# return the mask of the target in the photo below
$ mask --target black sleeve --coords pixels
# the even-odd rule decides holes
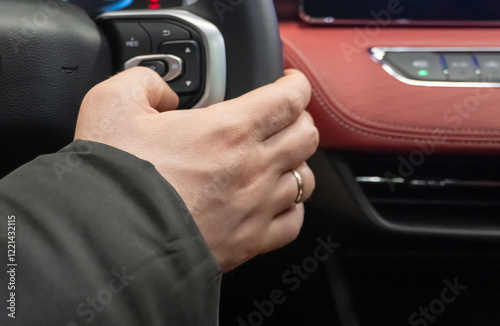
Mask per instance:
[[[147,326],[162,325],[218,325],[218,311],[221,271],[181,198],[150,163],[117,149],[94,142],[76,141],[58,153],[42,156],[18,169],[0,181],[0,284],[0,325],[39,325],[62,326],[91,325]]]

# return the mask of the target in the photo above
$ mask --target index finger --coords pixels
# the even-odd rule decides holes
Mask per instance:
[[[219,108],[230,110],[229,114],[233,115],[236,111],[238,115],[235,119],[244,126],[248,126],[259,141],[262,141],[284,129],[295,122],[306,107],[309,102],[311,94],[311,87],[306,77],[300,72],[296,70],[286,70],[284,76],[272,84],[267,85],[250,92],[238,98],[218,104]]]

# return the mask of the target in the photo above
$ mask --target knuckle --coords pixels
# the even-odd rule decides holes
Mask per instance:
[[[265,128],[270,130],[265,130],[266,132],[270,132],[275,130],[279,130],[283,128],[285,123],[284,122],[282,117],[288,112],[281,110],[281,112],[276,112],[278,113],[272,116],[267,120],[267,124]],[[280,109],[278,108],[275,110],[279,111]]]
[[[300,150],[300,148],[298,148],[294,146],[295,147],[292,147],[282,148],[279,153],[279,158],[278,158],[280,162],[293,162],[296,158],[297,154],[297,150]]]
[[[233,190],[241,193],[246,192],[251,194],[256,192],[250,191],[258,182],[259,178],[262,178],[262,171],[265,169],[263,161],[260,157],[261,155],[257,149],[245,149],[234,151],[226,156],[227,162],[227,174],[231,177]],[[251,199],[255,197],[252,195],[247,197]]]
[[[241,148],[249,145],[251,138],[251,132],[249,126],[234,119],[229,118],[220,120],[210,126],[213,132],[212,137],[212,141],[215,146],[221,146],[217,149],[222,153],[232,153],[236,150],[240,150]]]
[[[286,124],[288,124],[296,119],[300,112],[303,108],[302,100],[292,89],[286,89],[282,90],[278,97],[279,101],[277,106],[273,108],[274,114],[271,116],[275,118],[268,123],[272,122],[280,126]]]
[[[226,150],[232,150],[248,144],[249,133],[246,127],[240,128],[228,128],[222,131],[223,135],[223,143]]]
[[[303,127],[305,131],[304,135],[309,141],[310,139],[310,147],[316,149],[319,143],[319,132],[313,121],[306,116],[303,120],[304,125]]]
[[[240,194],[246,193],[250,207],[254,207],[258,204],[257,197],[255,197],[255,193],[254,189],[259,188],[255,185],[257,185],[260,178],[262,178],[262,174],[256,169],[251,167],[247,164],[245,164],[244,172],[240,173],[241,177],[237,181],[236,185],[238,190],[239,190]]]
[[[305,115],[304,115],[302,128],[303,132],[303,136],[304,138],[307,142],[306,144],[308,151],[312,151],[311,154],[315,152],[315,151],[319,145],[320,138],[319,131],[315,125],[312,119],[309,114]],[[308,112],[303,112],[306,113]]]
[[[288,89],[284,95],[285,107],[286,110],[285,113],[290,116],[294,116],[298,114],[301,110],[305,108],[306,104],[305,104],[303,99],[298,92],[296,92],[292,89]]]

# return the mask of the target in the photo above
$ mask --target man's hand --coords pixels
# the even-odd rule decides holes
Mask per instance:
[[[305,162],[317,150],[319,135],[311,117],[305,110],[310,98],[310,85],[301,73],[291,70],[286,72],[285,76],[273,84],[263,87],[238,98],[202,109],[176,110],[178,97],[156,73],[146,68],[135,68],[119,74],[93,88],[86,96],[81,107],[75,138],[106,143],[152,163],[167,181],[171,183],[183,199],[215,257],[225,271],[232,269],[259,254],[276,249],[292,241],[297,237],[303,222],[304,208],[302,203],[294,205],[298,190],[297,181],[290,171],[294,168],[303,177],[304,191],[301,202],[309,198],[315,186],[314,175]]]

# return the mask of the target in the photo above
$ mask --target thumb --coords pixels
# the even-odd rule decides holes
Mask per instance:
[[[180,100],[177,95],[157,73],[150,69],[145,67],[135,67],[120,73],[108,81],[112,81],[116,87],[129,90],[137,103],[143,105],[146,103],[152,108],[159,112],[163,112],[176,109]]]

